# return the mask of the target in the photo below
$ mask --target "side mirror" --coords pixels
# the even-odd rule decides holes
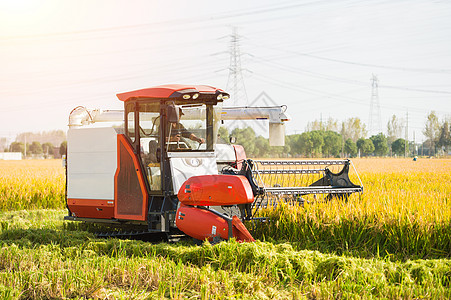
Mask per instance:
[[[229,141],[231,144],[235,144],[236,142],[236,137],[234,136],[230,136],[229,139]]]
[[[169,104],[167,108],[167,114],[168,122],[173,123],[178,123],[179,121],[179,109],[174,105],[176,104]]]

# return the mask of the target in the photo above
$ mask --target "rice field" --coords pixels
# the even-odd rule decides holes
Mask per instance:
[[[188,241],[171,244],[164,243],[154,244],[138,241],[110,239],[97,239],[80,224],[63,222],[64,211],[64,170],[58,160],[36,161],[0,162],[0,299],[62,299],[73,298],[118,299],[345,299],[375,298],[392,299],[451,299],[451,160],[424,159],[414,162],[409,159],[361,159],[353,161],[365,186],[365,194],[352,196],[348,201],[319,201],[297,207],[281,205],[275,210],[265,212],[271,221],[248,225],[259,240],[255,243],[224,242],[213,246],[207,243],[197,246]]]
[[[61,208],[65,207],[65,172],[62,166],[61,160],[32,160],[10,161],[4,161],[0,160],[0,211],[11,210],[29,209],[50,208]]]
[[[302,207],[280,206],[275,210],[268,211],[264,214],[274,221],[256,226],[257,235],[260,239],[273,240],[285,240],[301,247],[342,254],[348,254],[368,257],[377,256],[388,256],[394,259],[451,257],[451,160],[421,160],[416,162],[406,159],[363,159],[353,161],[365,187],[363,196],[354,195],[346,202],[337,200],[325,202],[318,201]]]

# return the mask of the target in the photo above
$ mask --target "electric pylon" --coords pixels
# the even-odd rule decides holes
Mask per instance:
[[[381,119],[381,113],[379,101],[378,90],[378,79],[376,75],[372,74],[372,79],[371,77],[372,84],[372,88],[370,104],[369,123],[369,132],[370,136],[382,132]]]
[[[240,45],[239,45],[241,36],[240,38],[235,27],[233,27],[233,31],[231,36],[230,49],[230,59],[229,74],[226,89],[231,95],[232,105],[234,106],[238,106],[248,105],[248,100],[243,78],[241,64],[241,58]]]

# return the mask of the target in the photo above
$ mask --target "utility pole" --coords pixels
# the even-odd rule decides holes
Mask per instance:
[[[376,75],[372,74],[372,79],[371,77],[372,84],[372,88],[370,104],[369,123],[369,132],[370,136],[373,134],[377,134],[382,131],[381,120],[381,114],[379,101],[378,88],[378,79]]]
[[[323,130],[323,126],[322,113],[320,113],[320,130],[322,131]]]
[[[415,134],[415,130],[413,133],[414,144],[413,155],[414,157],[418,151],[417,150],[416,139]]]
[[[243,78],[241,64],[241,57],[242,55],[240,51],[240,36],[238,35],[236,27],[233,27],[233,31],[231,36],[230,47],[230,60],[228,82],[227,80],[226,90],[230,92],[233,101],[232,105],[235,106],[242,105],[248,106],[248,100]]]
[[[406,116],[406,123],[405,140],[405,157],[407,157],[407,153],[408,141],[408,124],[409,122],[408,111],[407,109]]]

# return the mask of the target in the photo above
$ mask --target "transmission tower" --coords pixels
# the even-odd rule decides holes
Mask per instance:
[[[240,38],[235,27],[233,27],[233,31],[231,36],[230,47],[230,57],[229,74],[226,89],[231,95],[232,103],[235,106],[239,106],[248,105],[248,100],[243,78],[241,64],[241,57],[242,55],[240,51]]]
[[[372,88],[370,104],[369,123],[369,133],[370,135],[377,134],[381,132],[382,132],[381,119],[381,113],[379,101],[378,90],[378,79],[376,75],[372,74],[372,79],[371,77],[372,84]]]

